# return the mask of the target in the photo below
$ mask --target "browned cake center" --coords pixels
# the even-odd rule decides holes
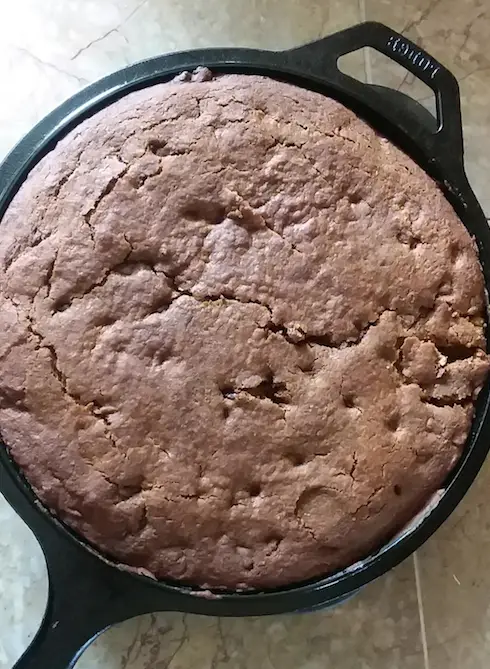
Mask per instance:
[[[435,184],[411,160],[341,105],[320,95],[259,77],[223,76],[211,80],[167,83],[128,96],[78,126],[33,171],[4,216],[0,238],[0,432],[43,503],[112,558],[157,575],[209,586],[275,586],[323,574],[357,560],[401,528],[440,485],[460,455],[471,422],[474,400],[488,369],[483,324],[483,281],[472,240]]]

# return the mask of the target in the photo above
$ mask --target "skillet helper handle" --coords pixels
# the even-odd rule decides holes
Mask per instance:
[[[49,581],[48,603],[41,626],[31,644],[12,669],[72,669],[85,649],[92,643],[99,634],[112,625],[140,615],[156,611],[179,610],[178,601],[169,593],[155,593],[154,587],[104,562],[101,558],[74,544],[58,539],[42,545],[46,557]]]
[[[54,529],[48,526],[42,533],[42,546],[46,559],[49,583],[48,601],[43,621],[31,644],[12,669],[72,669],[83,652],[98,635],[112,625],[137,616],[155,611],[178,610],[178,604],[169,593],[155,593],[154,587],[104,562],[101,558],[72,542],[60,537]]]
[[[94,639],[101,632],[111,624],[118,621],[120,614],[123,618],[127,607],[120,605],[123,591],[119,586],[118,577],[121,575],[94,556],[84,554],[77,546],[64,543],[62,547],[59,542],[55,540],[43,545],[47,564],[49,583],[48,601],[43,621],[31,644],[15,665],[13,669],[69,669],[74,666],[81,653]]]
[[[382,24],[375,22],[365,22],[312,43],[286,52],[289,65],[296,66],[319,80],[332,81],[347,92],[354,94],[358,100],[379,113],[425,148],[431,158],[442,160],[447,158],[463,167],[463,142],[459,86],[453,74],[440,63],[410,40]],[[341,72],[336,64],[340,57],[365,47],[370,47],[385,55],[403,67],[430,87],[436,96],[437,123],[435,128],[420,121],[420,114],[412,113],[419,104],[413,101],[411,110],[410,100],[399,92],[400,104],[391,104],[395,91],[386,89],[392,96],[384,96],[382,89],[361,82]]]

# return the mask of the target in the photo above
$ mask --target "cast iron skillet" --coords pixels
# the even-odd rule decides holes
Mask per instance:
[[[302,47],[280,52],[228,48],[192,51],[161,56],[123,69],[86,88],[59,107],[30,132],[11,153],[0,168],[0,217],[30,169],[66,132],[95,111],[133,90],[167,80],[177,73],[205,65],[215,71],[262,74],[331,95],[350,107],[403,149],[440,183],[446,195],[478,244],[487,290],[490,284],[490,232],[483,214],[464,173],[462,134],[458,84],[450,72],[407,39],[378,23],[364,23]],[[0,489],[14,508],[34,532],[45,554],[49,578],[49,599],[41,628],[28,649],[14,667],[18,669],[67,669],[73,666],[83,650],[97,634],[114,623],[148,612],[167,610],[222,616],[260,615],[309,610],[341,601],[365,584],[395,566],[423,543],[450,514],[464,495],[482,465],[490,445],[489,388],[488,383],[480,394],[471,434],[463,456],[446,483],[441,499],[422,519],[368,558],[337,574],[276,590],[247,593],[233,592],[211,593],[168,582],[157,582],[145,576],[127,572],[101,557],[82,540],[50,515],[37,500],[4,448],[0,448]],[[338,57],[366,46],[373,47],[400,64],[431,87],[437,100],[437,121],[417,103],[398,92],[361,83],[340,72],[337,66]]]

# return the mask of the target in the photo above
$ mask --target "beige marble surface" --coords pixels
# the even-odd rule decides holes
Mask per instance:
[[[238,45],[285,48],[313,39],[368,18],[385,22],[427,48],[454,71],[461,83],[468,174],[481,201],[490,216],[490,196],[486,184],[490,169],[490,58],[486,43],[490,35],[490,2],[481,0],[211,0],[0,0],[0,156],[4,155],[22,135],[51,108],[90,81],[121,66],[169,50],[216,45]],[[264,619],[222,620],[177,614],[158,614],[129,621],[105,633],[84,653],[76,669],[277,669],[482,669],[490,665],[490,510],[485,493],[490,480],[489,466],[453,517],[419,553],[415,561],[411,559],[335,611]],[[43,556],[31,533],[0,497],[0,669],[9,669],[30,641],[41,618],[46,599],[47,581]],[[360,79],[393,86],[410,94],[430,107],[429,93],[418,81],[374,52],[352,55],[344,67]]]

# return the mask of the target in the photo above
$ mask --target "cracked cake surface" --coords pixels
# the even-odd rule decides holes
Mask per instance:
[[[32,171],[2,218],[0,241],[0,433],[39,498],[66,523],[115,560],[157,576],[210,587],[273,587],[325,574],[365,556],[407,523],[444,481],[461,454],[470,426],[476,396],[487,374],[483,280],[473,241],[435,183],[409,158],[339,103],[312,92],[257,76],[212,76],[205,71],[128,95],[74,128]]]

